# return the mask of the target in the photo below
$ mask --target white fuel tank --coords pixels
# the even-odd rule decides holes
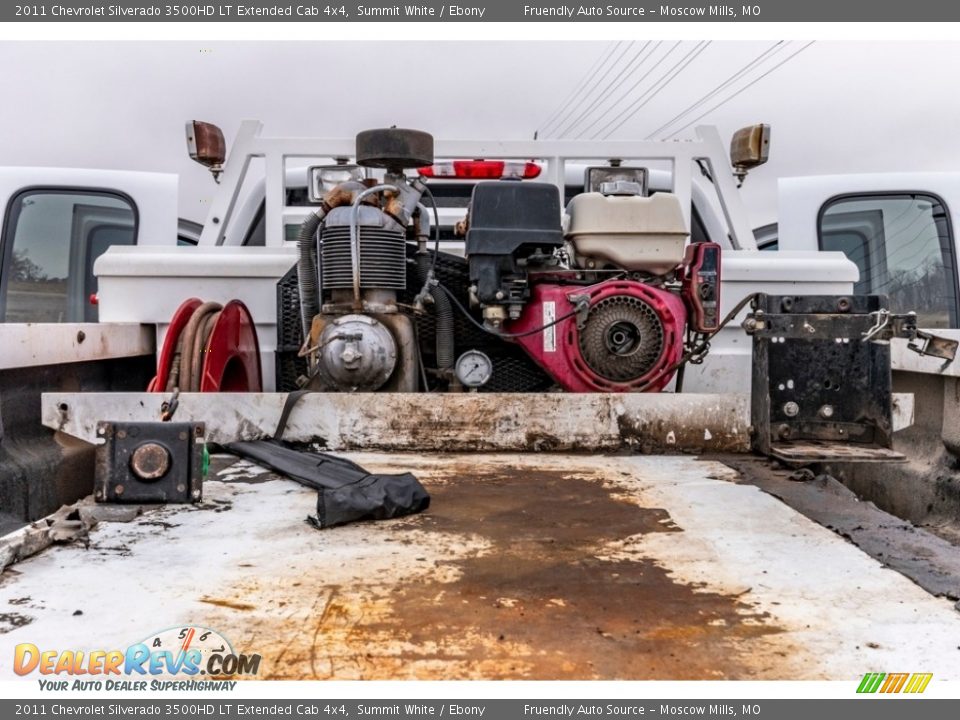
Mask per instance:
[[[591,259],[597,268],[612,265],[631,271],[643,271],[658,275],[666,274],[682,262],[688,234],[679,198],[671,193],[656,193],[649,197],[609,195],[594,192],[577,195],[568,203],[565,236],[573,246],[578,264],[587,268]]]

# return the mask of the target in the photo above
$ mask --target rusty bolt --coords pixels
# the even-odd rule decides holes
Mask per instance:
[[[122,484],[119,484],[115,486],[114,490],[115,494],[120,495],[124,494],[123,493],[125,488]]]
[[[785,424],[780,424],[777,429],[777,435],[779,438],[784,440],[789,438],[791,434],[791,429],[789,425]]]
[[[849,311],[851,307],[851,303],[850,299],[845,297],[841,297],[837,302],[837,307],[838,311],[843,312]]]
[[[168,472],[171,462],[169,451],[159,443],[147,442],[136,448],[131,457],[130,466],[135,475],[144,480],[155,480],[160,478]]]

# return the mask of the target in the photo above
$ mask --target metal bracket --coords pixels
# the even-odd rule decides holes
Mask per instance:
[[[956,356],[960,342],[922,331],[917,331],[907,344],[908,349],[922,356],[931,356],[952,362]]]
[[[931,356],[951,362],[955,359],[960,342],[918,329],[916,313],[892,314],[884,308],[870,315],[876,317],[876,322],[863,336],[862,341],[886,341],[892,338],[908,339],[908,349],[922,356]]]
[[[889,312],[884,296],[758,296],[744,327],[753,337],[753,374],[751,407],[752,443],[755,450],[793,465],[829,461],[887,462],[904,460],[904,456],[892,449],[892,382],[889,339],[894,336],[917,337],[914,314],[896,315]]]
[[[144,503],[200,502],[202,495],[204,433],[204,423],[169,422],[98,422],[96,433],[104,442],[96,447],[94,497],[97,502]]]

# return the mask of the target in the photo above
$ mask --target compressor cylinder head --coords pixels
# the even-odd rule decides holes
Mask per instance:
[[[397,346],[393,335],[386,326],[368,315],[353,314],[335,318],[322,331],[319,338],[319,372],[328,386],[336,390],[349,391],[375,391],[385,384],[395,369],[397,362]]]

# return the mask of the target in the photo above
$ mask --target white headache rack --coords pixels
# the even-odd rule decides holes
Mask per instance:
[[[543,165],[542,180],[557,185],[563,198],[566,166],[572,163],[620,161],[651,161],[667,167],[671,180],[671,191],[681,199],[686,225],[690,228],[694,164],[699,164],[710,176],[716,187],[719,202],[726,220],[732,245],[735,249],[756,250],[756,243],[731,170],[729,157],[717,130],[710,125],[696,128],[697,139],[686,141],[609,141],[553,140],[539,141],[435,140],[436,158],[477,158],[511,160],[535,160]],[[300,223],[313,211],[311,207],[287,205],[286,192],[288,161],[295,160],[302,164],[309,159],[355,158],[355,140],[351,138],[270,137],[264,135],[261,121],[247,120],[242,122],[223,168],[221,187],[212,204],[200,240],[201,245],[222,245],[232,221],[253,159],[263,159],[265,166],[265,225],[267,246],[281,246],[286,240],[285,226]]]

